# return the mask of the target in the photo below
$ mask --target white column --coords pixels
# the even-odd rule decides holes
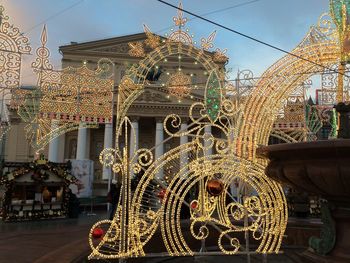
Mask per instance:
[[[62,163],[65,161],[64,155],[65,149],[65,139],[66,135],[65,133],[61,135],[58,138],[59,142],[58,151],[58,161]]]
[[[209,134],[204,137],[209,138],[211,134],[211,126],[205,126],[204,131],[205,134]],[[211,155],[212,153],[212,147],[210,148],[207,150],[206,150],[205,154],[207,155]],[[212,141],[208,140],[204,142],[204,144],[205,146],[209,146],[211,142]]]
[[[59,137],[54,137],[56,138],[51,138],[49,145],[49,147],[48,160],[51,162],[59,162],[58,158],[59,144]],[[58,128],[58,121],[56,120],[52,120],[51,125],[51,131],[52,131]]]
[[[161,119],[156,119],[156,129],[155,146],[156,146],[155,151],[155,160],[156,160],[161,157],[164,153],[164,145],[163,143],[164,139],[163,120]],[[158,178],[163,178],[164,176],[164,172],[162,167],[159,171],[158,175],[157,173]]]
[[[83,128],[82,125],[83,124],[80,124],[78,132],[77,146],[77,150],[76,159],[78,160],[82,160],[87,159],[87,154],[88,138],[88,133],[87,128]]]
[[[129,134],[130,138],[129,139],[129,158],[133,158],[136,149],[137,150],[139,147],[139,126],[138,119],[132,119],[131,123],[132,127]]]
[[[182,153],[180,156],[180,169],[185,166],[187,165],[188,161],[188,154],[186,153]],[[184,145],[184,144],[188,143],[188,136],[186,135],[180,137],[180,145]],[[181,131],[187,131],[188,125],[187,123],[181,123],[181,128],[180,126]]]
[[[111,123],[107,123],[105,124],[104,137],[104,149],[113,147],[113,127]],[[112,174],[110,166],[109,168],[108,168],[104,166],[103,169],[102,179],[106,179],[104,180],[111,178],[111,174]]]

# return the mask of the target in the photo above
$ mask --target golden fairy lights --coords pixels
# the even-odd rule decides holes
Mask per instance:
[[[0,88],[17,88],[19,85],[21,66],[22,59],[22,55],[31,53],[31,49],[28,38],[21,33],[20,29],[9,23],[9,18],[4,12],[3,6],[0,6]]]
[[[112,119],[112,101],[114,81],[112,78],[114,73],[114,64],[108,59],[100,59],[97,63],[97,70],[92,70],[88,68],[87,62],[83,62],[82,66],[77,68],[71,67],[67,67],[60,71],[54,70],[49,60],[50,52],[46,45],[48,40],[47,35],[46,26],[44,26],[41,36],[41,46],[36,50],[37,58],[32,64],[32,68],[38,77],[37,84],[38,88],[35,92],[36,96],[26,95],[26,103],[20,106],[18,112],[22,119],[29,123],[26,127],[26,134],[32,145],[35,150],[40,150],[53,139],[65,132],[83,127],[96,127],[100,123],[110,123]],[[55,128],[50,124],[55,120]]]
[[[330,20],[327,20],[327,16],[321,16],[318,26],[313,26],[301,42],[292,52],[299,57],[302,57],[311,61],[316,61],[320,66],[305,61],[291,55],[286,55],[265,71],[256,84],[256,89],[254,89],[244,105],[245,117],[243,121],[242,128],[237,139],[237,154],[252,160],[256,159],[255,152],[258,145],[266,145],[270,136],[272,127],[279,113],[279,110],[290,95],[298,86],[299,84],[304,82],[312,76],[314,72],[322,72],[331,65],[338,63],[340,51],[338,38],[334,31],[335,29]]]
[[[170,94],[180,99],[184,97],[189,96],[190,94],[191,77],[185,74],[180,71],[177,72],[172,74],[171,74],[168,80],[167,85],[169,93]]]
[[[14,90],[19,87],[21,70],[22,59],[23,55],[28,55],[31,51],[28,38],[16,27],[9,22],[9,17],[5,13],[4,7],[0,5],[0,98],[1,96],[0,115],[1,120],[0,123],[0,142],[4,135],[10,128],[10,124],[6,107],[5,100],[12,90]]]
[[[211,48],[215,33],[202,41],[202,50],[192,46],[192,36],[188,34],[184,37],[182,28],[187,21],[180,10],[174,21],[180,32],[176,32],[166,41],[153,40],[147,45],[160,44],[136,65],[129,69],[119,85],[116,130],[116,149],[104,149],[100,156],[101,163],[111,168],[122,183],[122,188],[118,208],[113,219],[99,221],[90,230],[89,241],[92,250],[89,259],[107,259],[143,256],[147,254],[145,246],[158,228],[167,253],[172,256],[192,255],[196,252],[189,244],[189,237],[184,234],[180,213],[184,206],[191,214],[190,232],[193,238],[203,241],[211,236],[219,234],[216,243],[221,252],[225,254],[235,254],[241,250],[250,249],[245,240],[237,237],[237,233],[241,232],[257,241],[256,253],[278,253],[287,222],[286,202],[281,186],[268,179],[264,173],[264,166],[243,156],[237,155],[236,148],[240,143],[240,134],[245,117],[244,107],[233,96],[230,100],[223,95],[227,93],[218,67],[212,58],[221,58],[216,54],[210,54],[203,49]],[[189,109],[188,116],[189,121],[186,130],[182,130],[183,119],[175,114],[168,115],[163,122],[163,128],[167,135],[166,140],[187,137],[192,140],[171,149],[155,160],[153,153],[156,146],[149,149],[137,149],[134,126],[126,115],[130,106],[143,91],[146,84],[147,72],[158,63],[173,55],[189,57],[207,71],[207,82],[203,96],[204,102],[194,102]],[[255,190],[256,195],[251,196],[238,192],[239,200],[232,196],[229,186],[238,180],[247,188]],[[184,80],[181,71],[177,72],[175,86],[179,87],[191,85],[191,79]],[[220,188],[214,196],[207,191],[210,181],[219,181]],[[172,173],[163,178],[158,175],[167,167],[172,167]],[[94,237],[96,230],[104,229],[105,233],[99,240]],[[131,191],[131,181],[134,176],[139,180],[135,190]],[[222,135],[218,137],[206,131],[216,129]],[[194,189],[198,189],[189,203],[187,197]],[[168,82],[169,93],[174,85]],[[236,223],[241,220],[246,223],[242,226]]]

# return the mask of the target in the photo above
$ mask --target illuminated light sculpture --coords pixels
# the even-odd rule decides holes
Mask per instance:
[[[323,105],[320,107],[314,107],[317,109],[310,112],[319,112],[321,116],[329,115],[325,118],[330,122],[330,116],[333,115],[332,111],[332,107],[328,107],[324,105],[333,105],[340,102],[349,101],[350,97],[349,81],[349,77],[346,73],[349,68],[348,64],[350,57],[350,46],[349,42],[350,32],[349,22],[350,8],[350,2],[346,0],[330,0],[330,14],[325,14],[322,16],[318,25],[318,30],[323,36],[333,40],[337,43],[339,50],[338,61],[327,66],[329,67],[322,73],[322,89],[317,91],[317,100]],[[331,137],[336,136],[337,122],[333,121],[331,124],[332,128]],[[319,35],[317,38],[314,33],[311,40],[316,43],[319,39]],[[311,116],[315,116],[318,114],[311,114]],[[320,127],[316,124],[316,128]]]
[[[112,120],[112,101],[114,81],[112,77],[114,73],[114,64],[108,59],[100,59],[97,64],[97,70],[88,69],[86,61],[80,68],[68,67],[60,71],[54,70],[49,60],[50,52],[46,46],[47,40],[46,26],[44,26],[41,37],[41,45],[36,52],[37,56],[36,60],[32,63],[32,68],[38,77],[37,84],[37,98],[33,98],[33,95],[27,95],[26,103],[19,107],[18,112],[22,119],[27,122],[26,131],[27,137],[36,151],[40,150],[53,139],[62,134],[82,127],[95,128],[101,123],[110,123]],[[55,121],[55,127],[51,127],[52,121]],[[35,109],[27,104],[31,105],[36,104]]]
[[[250,253],[249,238],[253,238],[258,243],[254,253],[278,253],[287,223],[287,211],[286,202],[281,186],[267,178],[264,173],[264,165],[248,159],[244,156],[237,155],[236,148],[245,117],[242,105],[234,98],[229,99],[224,96],[226,93],[218,66],[210,55],[191,44],[184,44],[178,37],[163,42],[136,65],[129,69],[119,85],[116,127],[116,148],[103,149],[99,159],[104,166],[111,167],[114,173],[114,179],[119,178],[122,184],[118,207],[112,220],[102,220],[93,225],[88,237],[91,250],[90,259],[110,259],[146,256],[145,246],[152,238],[157,230],[160,231],[166,253],[171,256],[184,256],[197,254],[188,241],[195,239],[202,243],[212,234],[218,235],[216,245],[222,254]],[[148,149],[137,149],[135,144],[128,145],[130,141],[136,141],[134,128],[126,114],[131,105],[143,93],[148,72],[160,61],[174,55],[189,56],[209,73],[203,96],[205,101],[193,103],[189,109],[188,117],[190,122],[186,131],[181,130],[182,119],[176,114],[167,115],[162,126],[170,139],[186,136],[193,138],[188,142],[172,149],[157,159],[152,155],[155,147]],[[258,194],[251,196],[244,196],[240,201],[233,197],[228,189],[237,179],[242,180]],[[183,207],[191,213],[190,236],[184,235],[180,214]],[[206,184],[212,180],[220,180],[223,189],[215,192],[215,196],[208,193]],[[167,180],[158,176],[159,170],[169,166],[177,168]],[[173,21],[179,26],[183,26],[186,20],[180,11]],[[105,234],[99,241],[94,238],[94,232],[96,228],[106,229]],[[188,203],[186,196],[198,186],[198,192],[194,200]],[[131,181],[135,174],[140,175],[136,189],[131,192]],[[217,129],[222,134],[219,138],[205,132],[209,128]],[[183,155],[188,155],[188,162],[177,167]],[[124,147],[119,147],[119,141],[124,141]],[[243,234],[246,238],[238,238],[239,233]]]
[[[298,83],[302,83],[308,79],[316,72],[321,72],[339,62],[340,49],[338,40],[331,22],[326,16],[322,16],[318,25],[312,27],[302,42],[291,52],[310,61],[316,61],[320,66],[313,64],[309,62],[290,55],[286,55],[264,72],[264,73],[256,84],[257,88],[253,90],[244,106],[245,117],[243,121],[242,128],[237,139],[237,154],[252,160],[256,159],[255,152],[257,145],[267,145],[269,137],[273,128],[273,124],[283,103],[298,86]]]
[[[305,83],[303,83],[294,90],[289,96],[286,100],[275,121],[273,125],[271,136],[275,137],[285,142],[298,142],[315,140],[317,139],[316,134],[322,127],[322,121],[319,110],[315,105],[309,105],[306,99],[306,84],[312,85],[312,81],[310,80]]]
[[[180,42],[187,45],[191,45],[196,44],[193,40],[193,35],[190,34],[188,29],[183,30],[183,28],[187,22],[187,18],[183,17],[182,5],[181,1],[179,4],[179,8],[177,12],[177,16],[174,16],[173,19],[174,23],[177,28],[177,31],[173,28],[171,29],[171,33],[168,33],[164,35],[166,36],[168,41],[175,42]]]
[[[191,87],[190,89],[191,81],[191,77],[179,71],[173,74],[171,74],[168,80],[167,85],[169,93],[170,94],[180,99],[182,98],[190,95]]]
[[[6,93],[19,87],[20,83],[22,56],[30,54],[31,49],[28,38],[21,33],[20,29],[9,23],[9,17],[4,12],[4,7],[0,5],[0,92],[1,100],[0,129],[0,140],[2,140],[3,136],[10,128],[10,120],[9,122],[5,101]]]
[[[9,17],[4,14],[4,10],[3,6],[0,6],[0,85],[1,89],[6,88],[17,88],[19,85],[22,59],[22,55],[26,54],[30,54],[31,49],[28,38],[24,36],[20,29],[14,26],[9,23]]]

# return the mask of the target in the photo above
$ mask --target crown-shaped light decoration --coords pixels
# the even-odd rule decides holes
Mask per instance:
[[[188,20],[184,15],[182,3],[180,1],[178,8],[177,15],[173,17],[174,27],[171,28],[169,32],[165,34],[166,40],[161,40],[160,36],[153,33],[149,27],[145,24],[143,25],[147,38],[144,42],[145,46],[144,47],[143,42],[129,43],[130,50],[129,51],[129,55],[135,57],[139,57],[141,58],[146,56],[145,47],[146,46],[152,49],[159,47],[163,43],[169,41],[176,42],[180,42],[186,45],[196,46],[198,44],[194,39],[194,34],[190,33],[190,29],[186,27]],[[213,52],[213,61],[220,63],[224,63],[228,61],[228,57],[226,55],[227,49],[222,50],[218,48],[214,49],[214,42],[217,32],[213,31],[207,38],[203,37],[200,40],[200,48],[204,51],[209,51]]]

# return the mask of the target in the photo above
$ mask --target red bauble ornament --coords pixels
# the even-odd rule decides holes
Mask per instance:
[[[194,209],[192,210],[196,209],[198,206],[198,202],[197,201],[193,201],[193,203],[192,201],[190,205],[191,209]]]
[[[96,228],[94,229],[93,229],[92,233],[92,237],[96,239],[101,238],[104,234],[104,230],[101,228]]]
[[[167,190],[163,189],[159,191],[157,195],[157,197],[163,200],[166,196],[166,191]]]
[[[222,193],[224,189],[224,185],[223,184],[220,180],[216,179],[212,179],[207,182],[207,190],[210,195],[214,196],[218,196]]]

